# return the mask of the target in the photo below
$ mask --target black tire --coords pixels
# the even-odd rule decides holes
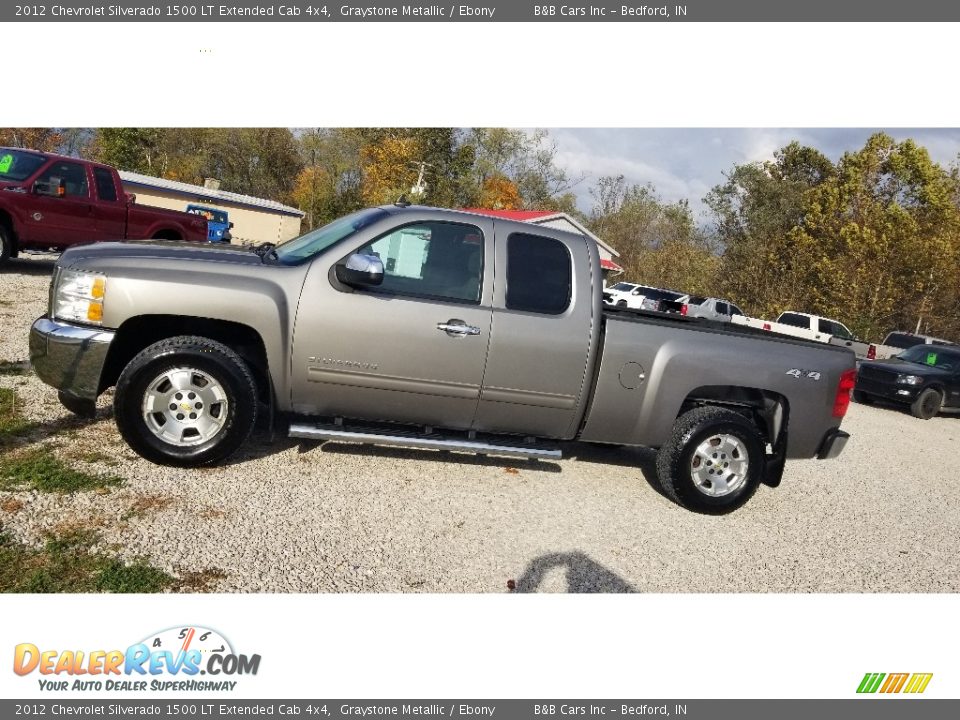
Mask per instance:
[[[723,514],[739,508],[752,497],[761,481],[765,457],[764,442],[756,426],[746,417],[727,409],[716,407],[701,407],[684,413],[675,421],[670,439],[658,451],[656,464],[658,480],[666,495],[688,509],[707,514]],[[726,494],[709,495],[710,489],[701,489],[693,478],[695,457],[698,446],[719,435],[734,437],[745,452],[746,467],[742,477],[737,477],[734,482],[736,486]],[[736,461],[743,462],[737,449]],[[726,459],[717,458],[718,463]]]
[[[93,400],[86,400],[77,398],[67,395],[61,391],[58,391],[58,400],[67,410],[81,418],[94,418],[96,414],[96,402]]]
[[[868,405],[872,405],[874,402],[874,398],[860,390],[854,389],[852,395],[854,401],[860,404]]]
[[[616,302],[616,307],[621,308],[626,308],[627,306],[627,301],[621,299]]]
[[[203,337],[180,336],[158,342],[146,348],[131,360],[121,374],[116,386],[114,404],[116,422],[123,437],[138,454],[154,463],[185,467],[194,467],[218,462],[235,452],[247,439],[255,425],[257,408],[257,387],[249,368],[236,352],[223,344]],[[142,407],[148,389],[156,395],[162,392],[154,382],[164,373],[179,369],[189,369],[199,371],[190,378],[206,379],[218,385],[225,397],[225,402],[217,403],[223,416],[215,415],[215,405],[205,410],[221,426],[208,439],[188,437],[189,427],[180,434],[181,441],[194,444],[179,445],[159,437],[151,427]],[[155,427],[167,411],[163,409],[148,416]],[[203,408],[195,409],[197,413],[203,413]]]
[[[13,252],[13,236],[11,230],[0,222],[0,266],[4,265],[11,259]]]
[[[927,388],[920,393],[911,405],[911,413],[919,419],[928,420],[937,415],[942,405],[943,400],[943,396],[938,390],[931,388]]]

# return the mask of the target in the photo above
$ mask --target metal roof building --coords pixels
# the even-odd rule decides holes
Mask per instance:
[[[208,181],[207,185],[202,186],[120,170],[119,174],[125,191],[136,196],[136,202],[146,205],[184,211],[190,206],[225,211],[234,227],[231,231],[233,243],[283,242],[300,234],[304,213],[298,209],[272,200],[220,190],[216,181]]]

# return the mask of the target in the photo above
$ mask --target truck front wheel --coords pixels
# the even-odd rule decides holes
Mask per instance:
[[[693,511],[711,514],[722,514],[739,508],[751,498],[760,483],[764,459],[764,443],[756,426],[747,418],[733,411],[717,407],[701,407],[684,413],[676,421],[669,439],[658,452],[656,465],[659,483],[666,494],[680,504]]]
[[[249,368],[239,355],[225,345],[202,337],[180,336],[157,342],[136,355],[122,372],[116,386],[114,405],[117,423],[122,436],[139,455],[155,463],[187,467],[209,464],[224,459],[240,447],[252,431],[256,417],[256,385]]]

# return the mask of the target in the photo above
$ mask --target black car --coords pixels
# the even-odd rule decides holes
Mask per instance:
[[[913,415],[922,419],[931,419],[942,409],[956,408],[960,411],[960,348],[929,345],[917,345],[906,350],[895,357],[884,360],[861,362],[854,391],[854,399],[858,402],[868,404],[878,397],[909,405]]]

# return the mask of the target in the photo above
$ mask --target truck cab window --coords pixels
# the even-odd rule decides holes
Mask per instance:
[[[113,177],[111,172],[105,168],[96,167],[94,170],[94,175],[97,191],[98,198],[102,201],[109,202],[115,202],[117,199],[117,195]]]
[[[89,189],[85,167],[81,164],[69,162],[57,162],[50,166],[37,178],[36,183],[49,184],[55,177],[62,180],[66,196],[79,197],[89,197]]]
[[[483,235],[478,227],[456,223],[428,222],[404,226],[364,246],[357,253],[379,257],[384,267],[384,281],[374,292],[382,291],[400,295],[434,298],[479,304],[483,264]]]
[[[522,233],[514,233],[509,236],[507,244],[508,255],[507,272],[506,305],[508,309],[555,315],[564,313],[569,308],[572,292],[572,267],[570,254],[565,244],[550,238]]]
[[[784,313],[779,317],[779,322],[782,324],[800,328],[810,329],[810,319],[805,316],[792,313]]]

